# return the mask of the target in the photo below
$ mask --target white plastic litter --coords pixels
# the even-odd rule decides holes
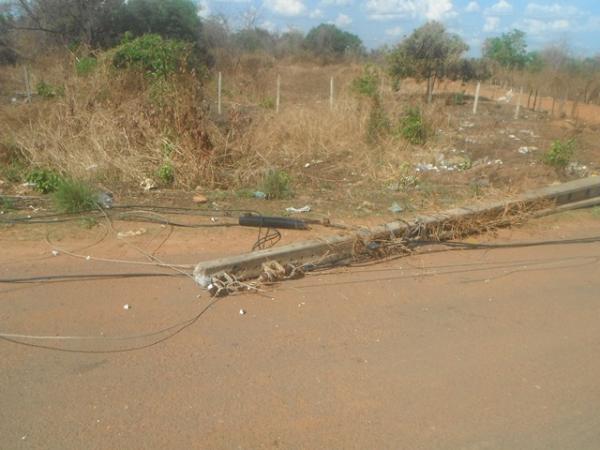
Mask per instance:
[[[299,208],[291,207],[285,208],[286,212],[291,213],[306,213],[311,211],[311,207],[308,205],[304,205],[306,206]]]

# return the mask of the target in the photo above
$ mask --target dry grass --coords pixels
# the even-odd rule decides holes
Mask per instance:
[[[0,148],[17,148],[30,165],[54,169],[72,177],[110,184],[136,185],[148,177],[160,182],[156,173],[164,163],[173,166],[175,177],[174,186],[181,188],[196,187],[230,189],[258,186],[265,173],[272,168],[283,169],[291,175],[296,191],[327,189],[343,190],[386,185],[407,175],[412,163],[431,160],[443,137],[433,136],[426,146],[413,146],[393,132],[403,112],[409,106],[419,105],[430,128],[436,130],[449,124],[443,97],[427,108],[422,105],[423,85],[405,82],[401,94],[392,92],[389,80],[382,76],[381,93],[383,109],[391,124],[392,132],[368,144],[367,135],[371,102],[357,97],[351,90],[352,80],[362,73],[362,67],[354,64],[322,66],[275,60],[260,56],[245,56],[223,70],[224,112],[220,117],[216,113],[216,81],[212,78],[201,83],[190,73],[179,73],[166,83],[151,83],[139,74],[115,71],[110,64],[110,54],[99,55],[99,64],[92,74],[82,77],[75,75],[73,55],[63,54],[40,58],[30,70],[33,87],[41,80],[64,88],[64,95],[49,99],[35,98],[32,104],[0,105]],[[278,114],[271,107],[278,73],[282,78],[281,108]],[[0,76],[18,81],[21,67],[0,70]],[[329,108],[329,82],[332,75],[335,81],[334,108]]]

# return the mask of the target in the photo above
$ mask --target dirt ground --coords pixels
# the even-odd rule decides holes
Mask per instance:
[[[320,273],[251,294],[234,295],[214,302],[186,277],[111,279],[39,284],[0,284],[0,320],[2,333],[62,336],[120,337],[150,333],[182,323],[187,327],[131,340],[26,341],[63,349],[58,351],[0,342],[0,448],[158,448],[299,448],[596,449],[600,440],[600,388],[597,381],[600,370],[599,243],[514,249],[459,251],[416,255],[387,263]],[[103,229],[53,226],[49,235],[43,227],[1,229],[0,278],[61,274],[173,271],[85,259],[85,255],[115,259],[143,259],[133,246],[108,238],[98,243]],[[211,231],[177,231],[157,250],[163,231],[153,229],[128,241],[168,262],[185,264],[232,251],[235,243],[252,243],[255,234],[230,230],[212,249],[204,253]],[[600,228],[597,210],[551,216],[477,240],[499,242],[598,236]],[[59,245],[84,257],[54,256],[49,251]],[[298,238],[291,232],[283,240]]]

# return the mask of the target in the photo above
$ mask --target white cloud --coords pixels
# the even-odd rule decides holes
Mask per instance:
[[[499,0],[499,1],[486,10],[485,13],[491,15],[495,15],[506,14],[512,12],[513,8],[511,4],[507,1],[505,0]]]
[[[576,16],[582,14],[582,13],[577,7],[568,5],[562,5],[557,3],[549,4],[543,4],[531,3],[526,6],[525,14],[528,16],[533,16],[534,18],[549,17],[557,17]]]
[[[492,32],[498,29],[500,23],[500,19],[497,17],[491,16],[485,17],[485,21],[483,29],[484,32]]]
[[[348,15],[340,13],[337,17],[333,23],[337,26],[341,28],[347,27],[347,26],[351,24],[353,20]]]
[[[322,18],[324,14],[322,10],[318,8],[309,13],[309,17],[312,19],[318,19]]]
[[[422,17],[431,20],[442,20],[450,17],[454,17],[456,14],[452,0],[368,0],[366,3],[366,9],[371,20],[389,20],[405,18],[417,18]]]
[[[565,31],[569,29],[571,25],[570,21],[566,19],[547,20],[531,19],[524,19],[519,26],[522,27],[525,32],[534,36],[538,36],[550,32],[554,32]]]
[[[269,9],[275,13],[283,16],[292,17],[302,15],[306,11],[306,7],[301,0],[266,0],[264,4]]]
[[[207,18],[210,16],[211,12],[210,5],[208,1],[209,0],[200,0],[198,3],[198,16],[202,17],[203,18]]]
[[[478,12],[480,9],[480,7],[477,1],[471,1],[467,6],[465,10],[467,12]]]
[[[347,6],[352,4],[354,0],[322,0],[320,4],[327,6]]]
[[[273,33],[277,31],[277,26],[272,22],[268,20],[264,20],[259,26],[259,27],[268,31],[271,33]]]
[[[402,35],[404,31],[402,27],[400,26],[395,26],[397,27],[390,28],[385,30],[386,35],[393,37],[397,37]]]

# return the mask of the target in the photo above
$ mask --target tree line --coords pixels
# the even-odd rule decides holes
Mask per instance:
[[[426,95],[430,101],[436,85],[442,79],[491,81],[504,86],[523,86],[527,91],[589,103],[600,103],[600,55],[585,58],[573,56],[566,45],[550,45],[539,51],[528,51],[525,33],[516,29],[484,41],[481,58],[467,58],[468,46],[460,36],[449,32],[440,22],[427,22],[395,45],[367,52],[360,38],[331,24],[320,24],[305,34],[297,30],[272,32],[258,26],[256,16],[249,16],[242,27],[233,28],[224,16],[212,16],[204,20],[199,16],[197,4],[192,0],[9,0],[0,3],[0,63],[14,64],[20,59],[32,58],[31,53],[44,52],[51,46],[85,47],[91,49],[104,49],[116,46],[126,38],[155,34],[167,39],[182,41],[192,46],[199,60],[208,67],[220,58],[248,53],[261,53],[275,57],[317,57],[321,62],[338,61],[345,58],[382,63],[397,87],[402,79],[409,77],[426,81]]]

